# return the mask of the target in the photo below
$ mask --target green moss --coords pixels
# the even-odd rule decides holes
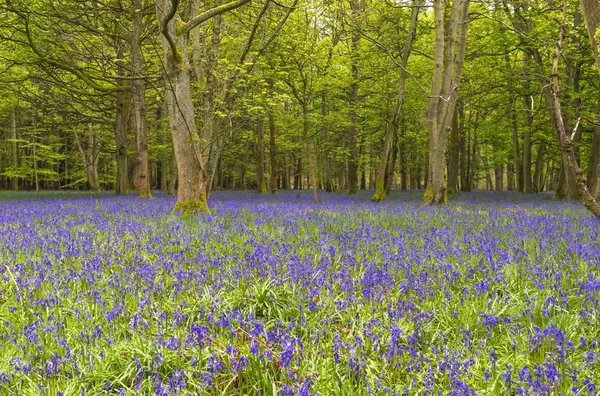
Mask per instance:
[[[375,194],[371,199],[371,201],[376,202],[383,202],[386,196],[385,191],[384,189],[376,189],[376,193]]]
[[[431,185],[430,185],[426,187],[423,199],[423,204],[424,204],[428,205],[433,203],[434,194],[433,193],[433,189]]]
[[[354,189],[350,190],[349,188],[348,193],[349,195],[353,195],[358,194],[358,190],[356,189]]]
[[[187,24],[180,18],[178,18],[175,24],[175,34],[179,36],[185,33],[185,28],[186,30]]]
[[[265,181],[264,180],[259,184],[258,189],[258,193],[261,194],[265,194],[267,193],[267,189]]]
[[[425,189],[425,191],[423,199],[423,204],[429,205],[432,204],[447,204],[449,203],[447,190],[446,188],[442,188],[442,199],[439,201],[435,201],[435,195],[433,189],[433,187],[429,186]]]
[[[176,202],[175,210],[186,213],[197,212],[207,212],[209,211],[206,199],[201,199],[197,200],[188,200],[181,202]]]
[[[148,191],[140,192],[137,193],[139,199],[140,198],[154,198],[149,190]]]

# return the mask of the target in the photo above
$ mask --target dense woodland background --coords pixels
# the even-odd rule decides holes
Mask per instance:
[[[561,154],[552,99],[552,64],[560,31],[563,1],[554,0],[505,0],[441,2],[390,0],[279,0],[223,2],[219,0],[85,0],[1,0],[0,9],[0,189],[70,189],[115,190],[119,195],[136,188],[139,195],[148,195],[150,190],[175,191],[178,176],[169,115],[179,112],[190,133],[188,140],[199,143],[203,178],[209,189],[256,189],[262,193],[314,187],[328,191],[356,192],[360,189],[423,189],[430,171],[431,99],[435,95],[436,15],[443,16],[446,67],[461,67],[460,30],[464,25],[466,45],[462,75],[454,75],[444,98],[444,81],[437,109],[447,107],[449,128],[444,157],[447,191],[482,189],[533,192],[555,190],[557,195],[577,198],[579,191]],[[600,127],[594,123],[600,112],[600,78],[579,1],[567,0],[566,31],[558,65],[563,119],[593,196],[599,193],[600,155]],[[192,107],[185,106],[167,92],[188,77]],[[163,32],[169,29],[176,38],[172,43]],[[225,13],[210,12],[235,3]]]

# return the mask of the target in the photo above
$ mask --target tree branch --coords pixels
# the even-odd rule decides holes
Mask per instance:
[[[235,9],[240,7],[246,4],[251,2],[253,0],[237,0],[237,1],[225,4],[211,9],[193,18],[184,25],[186,26],[182,29],[184,34],[188,34],[192,29],[204,22],[213,17]],[[177,2],[180,0],[173,0],[173,2]]]

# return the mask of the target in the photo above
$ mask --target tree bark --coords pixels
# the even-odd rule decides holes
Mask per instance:
[[[542,177],[543,163],[545,152],[545,145],[542,141],[538,147],[536,162],[536,167],[533,180],[533,188],[534,192],[542,192],[542,185],[543,179]]]
[[[17,134],[17,125],[16,108],[13,108],[11,115],[11,148],[12,154],[11,156],[13,172],[17,172],[19,165],[18,153]],[[11,182],[12,190],[17,191],[19,188],[19,184],[18,177],[12,175]]]
[[[348,180],[347,185],[349,194],[354,194],[358,193],[358,156],[357,133],[358,84],[360,77],[360,71],[358,59],[359,57],[359,50],[360,34],[356,27],[352,33],[351,42],[351,68],[352,80],[349,91],[349,98],[350,110],[349,117],[350,125],[347,129],[349,155],[348,162]],[[360,0],[351,0],[350,3],[352,11],[352,15],[356,23],[359,16],[362,10]]]
[[[38,192],[39,190],[38,164],[37,155],[37,113],[34,106],[32,104],[32,125],[33,129],[32,136],[32,156],[34,176],[34,181],[35,191]]]
[[[398,133],[393,133],[391,152],[389,156],[388,161],[386,172],[385,183],[385,196],[389,195],[394,182],[395,171],[398,154]]]
[[[523,191],[526,193],[533,193],[531,171],[532,164],[531,143],[531,134],[533,126],[533,100],[530,96],[530,85],[526,75],[523,85],[526,94],[523,97],[526,123],[523,141],[523,160],[522,164],[523,174]],[[531,55],[526,51],[524,53],[524,63],[527,71],[529,68]]]
[[[132,0],[133,27],[131,41],[131,56],[132,74],[134,78],[131,83],[131,89],[133,102],[132,113],[132,126],[134,130],[136,142],[136,158],[133,177],[136,190],[138,197],[151,197],[150,175],[149,170],[148,140],[147,136],[146,123],[145,86],[144,78],[138,78],[144,75],[144,61],[141,47],[143,7],[142,0]]]
[[[332,192],[333,190],[331,162],[329,150],[330,150],[329,143],[329,127],[327,119],[327,106],[326,97],[327,99],[326,91],[323,90],[321,100],[321,114],[323,126],[322,126],[324,142],[323,153],[323,173],[325,192]]]
[[[256,132],[257,138],[256,150],[257,172],[257,189],[259,194],[267,194],[267,189],[265,177],[265,171],[264,167],[265,163],[265,157],[264,130],[265,128],[263,116],[259,116]]]
[[[465,54],[470,0],[455,1],[452,5],[446,44],[444,44],[444,12],[442,0],[434,0],[435,42],[434,71],[432,81],[432,89],[428,109],[428,125],[430,141],[429,146],[429,161],[427,186],[423,199],[423,203],[428,204],[436,203],[438,204],[447,203],[447,190],[445,184],[445,151],[448,131],[456,104],[457,91],[459,87]],[[458,49],[455,55],[456,37],[459,30]]]
[[[312,143],[309,136],[309,129],[308,110],[307,103],[303,101],[303,134],[305,142],[306,149],[306,153],[308,165],[309,177],[309,183],[312,189],[314,203],[318,203],[319,201],[317,191],[317,187],[316,168],[315,161],[313,156]]]
[[[114,132],[116,148],[116,153],[117,171],[115,185],[115,195],[126,195],[128,188],[128,166],[127,143],[127,124],[129,117],[129,96],[126,91],[126,85],[124,80],[118,80],[119,88],[116,93],[116,110]],[[125,68],[121,60],[117,63],[119,75],[124,75]],[[117,54],[118,59],[123,59],[123,54],[120,49]]]
[[[510,114],[512,130],[513,154],[513,167],[516,177],[517,190],[522,192],[524,188],[523,177],[523,167],[521,161],[521,157],[518,133],[518,119],[516,105],[516,97],[514,83],[513,71],[510,62],[510,58],[508,54],[505,57],[506,66],[508,74],[508,90],[511,103],[511,107]],[[512,180],[512,176],[509,176],[509,180]]]
[[[174,149],[172,149],[171,158],[171,162],[170,175],[167,188],[168,190],[168,195],[173,196],[177,195],[176,194],[176,188],[177,184],[178,172],[177,163],[175,154]]]
[[[591,195],[587,185],[587,181],[582,170],[579,166],[573,147],[572,141],[566,132],[562,114],[560,98],[560,86],[558,76],[558,67],[562,45],[565,35],[565,30],[567,10],[567,1],[563,1],[563,10],[559,36],[554,55],[552,71],[553,101],[553,106],[555,117],[557,135],[565,158],[566,157],[568,166],[574,174],[586,207],[590,210],[595,217],[600,220],[600,208],[594,196]],[[574,127],[574,133],[579,126],[579,119]]]
[[[201,150],[201,142],[196,128],[195,109],[192,99],[188,50],[189,35],[185,28],[186,24],[177,15],[176,2],[165,0],[156,0],[157,13],[162,35],[161,42],[166,70],[166,96],[168,107],[169,119],[178,171],[178,192],[175,210],[208,212],[208,207],[206,191],[206,172]]]
[[[600,32],[600,0],[581,0],[582,8],[586,25],[589,35],[594,57],[598,68],[600,71],[600,52],[599,48]]]
[[[76,130],[75,135],[76,144],[79,150],[84,166],[89,187],[94,191],[100,191],[101,189],[99,181],[98,167],[100,147],[100,143],[93,125],[90,121],[88,124],[88,138],[87,147],[84,148]]]
[[[276,144],[275,136],[276,134],[276,127],[273,113],[272,108],[269,112],[269,132],[270,136],[269,143],[270,167],[270,176],[271,194],[278,194],[277,171],[278,167],[277,167]]]
[[[600,125],[594,125],[594,134],[592,140],[592,146],[588,163],[588,171],[587,175],[589,192],[593,197],[597,197],[600,190]],[[598,95],[597,115],[597,122],[600,122],[600,95]]]
[[[460,104],[456,107],[452,122],[452,126],[450,133],[448,148],[448,188],[448,193],[452,193],[456,191],[458,187],[459,165],[459,141],[460,137],[459,116],[459,110]]]

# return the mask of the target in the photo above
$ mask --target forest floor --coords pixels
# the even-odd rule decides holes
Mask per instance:
[[[600,226],[581,204],[552,200],[548,194],[485,193],[456,194],[445,207],[423,207],[420,192],[395,192],[384,204],[369,203],[369,195],[322,194],[323,204],[312,204],[309,193],[284,192],[276,196],[242,192],[214,192],[211,197],[212,215],[186,217],[173,212],[174,198],[156,194],[152,200],[81,193],[0,193],[0,395],[171,395],[175,394],[248,395],[353,395],[496,394],[596,394],[600,387],[599,303],[600,287]]]

